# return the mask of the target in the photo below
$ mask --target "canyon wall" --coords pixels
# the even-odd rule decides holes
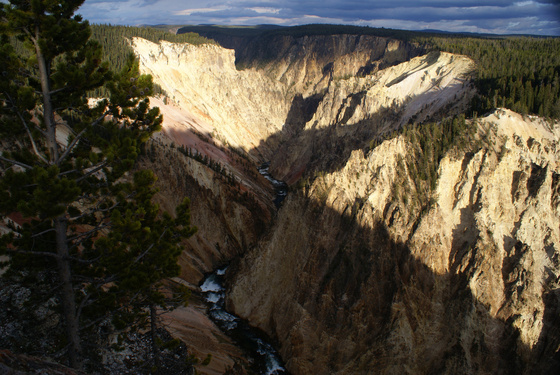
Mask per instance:
[[[367,148],[371,140],[398,129],[412,118],[420,119],[461,111],[474,93],[469,78],[474,66],[467,57],[436,52],[414,57],[421,50],[418,46],[386,38],[366,36],[338,35],[298,38],[281,38],[269,44],[266,50],[274,53],[274,59],[261,64],[264,50],[253,46],[257,57],[249,58],[250,53],[245,50],[245,70],[238,70],[235,65],[235,52],[215,45],[197,46],[164,42],[156,44],[140,38],[131,39],[131,44],[140,60],[141,70],[152,75],[154,79],[167,93],[164,99],[152,98],[152,104],[158,106],[164,115],[163,131],[156,137],[160,146],[169,148],[151,147],[156,154],[147,165],[156,171],[160,179],[160,199],[164,208],[172,211],[183,195],[191,197],[194,224],[199,227],[195,262],[188,254],[183,265],[193,275],[187,280],[194,283],[213,267],[243,253],[254,244],[270,220],[272,188],[256,172],[257,163],[270,161],[273,174],[291,184],[307,171],[341,168],[354,150]],[[217,163],[234,176],[237,187],[228,185],[210,168],[180,154],[172,145],[188,149]],[[242,194],[256,200],[250,204],[239,198]],[[305,82],[313,82],[314,89],[304,90]],[[363,71],[373,64],[377,68]]]
[[[293,94],[300,94],[308,96],[326,89],[333,79],[347,78],[357,76],[363,77],[374,73],[387,67],[407,61],[424,53],[424,48],[417,44],[389,38],[367,35],[353,35],[349,34],[329,35],[304,35],[299,37],[279,34],[264,34],[251,40],[247,40],[243,43],[231,43],[236,52],[236,63],[238,67],[257,69],[265,73],[275,80],[285,84]],[[224,46],[229,47],[230,43],[225,41]]]
[[[450,153],[441,160],[434,199],[428,207],[416,208],[395,197],[390,187],[397,181],[405,188],[409,172],[398,167],[399,159],[406,158],[413,146],[402,136],[386,141],[368,153],[355,151],[342,169],[317,178],[309,188],[292,193],[286,201],[271,232],[240,264],[229,293],[230,305],[235,311],[277,338],[289,369],[296,374],[337,373],[412,373],[549,373],[558,367],[560,274],[560,202],[559,123],[552,127],[544,120],[524,118],[510,111],[500,110],[480,120],[478,131],[488,143],[471,153]],[[416,193],[411,186],[407,192],[411,197]]]
[[[466,57],[434,52],[425,56],[414,57],[419,51],[418,47],[399,41],[379,37],[339,35],[325,37],[281,38],[268,45],[268,51],[273,51],[275,59],[259,65],[259,59],[248,59],[249,52],[245,51],[246,70],[238,70],[235,65],[235,52],[215,45],[196,46],[163,42],[156,44],[137,37],[130,42],[139,58],[142,72],[150,74],[167,93],[165,98],[152,98],[152,104],[159,107],[164,115],[163,131],[156,137],[160,146],[168,147],[167,152],[156,146],[148,167],[154,168],[160,179],[160,200],[165,208],[172,211],[183,195],[191,197],[194,224],[200,228],[195,245],[196,251],[186,251],[183,265],[190,275],[187,280],[194,283],[213,267],[243,253],[254,244],[271,219],[272,188],[256,172],[257,163],[269,161],[274,174],[292,184],[307,170],[317,170],[341,166],[353,150],[365,148],[372,139],[399,128],[413,116],[421,118],[446,111],[462,109],[473,91],[468,79],[474,65]],[[222,166],[226,172],[235,175],[237,188],[225,184],[212,169],[183,156],[172,145],[190,150]],[[373,64],[377,67],[365,73],[364,68]],[[240,195],[256,200],[249,204]],[[305,91],[305,85],[316,88]]]
[[[559,319],[560,167],[558,163],[559,125],[500,109],[473,124],[478,147],[452,149],[440,160],[433,192],[423,192],[406,160],[415,157],[414,146],[406,136],[389,136],[407,123],[435,120],[463,112],[475,91],[470,78],[475,64],[466,57],[436,52],[424,53],[418,46],[385,38],[340,35],[325,37],[280,38],[263,47],[237,51],[237,69],[235,51],[215,46],[193,46],[132,40],[143,70],[167,91],[168,98],[159,104],[167,117],[152,159],[144,161],[160,176],[160,203],[171,209],[184,194],[192,199],[193,222],[200,230],[189,242],[183,257],[184,279],[195,285],[210,268],[238,258],[229,269],[228,307],[276,339],[289,370],[295,374],[338,373],[547,373],[560,364],[557,352],[560,344]],[[255,171],[256,164],[270,160],[273,174],[291,184],[291,193],[278,211],[272,206],[272,190]],[[231,185],[214,170],[177,152],[171,143],[192,149],[223,165],[236,181]]]
[[[187,44],[175,44],[163,41],[158,45],[140,38],[133,38],[132,45],[140,59],[143,72],[151,74],[156,82],[165,90],[169,98],[185,111],[189,111],[194,124],[204,129],[205,134],[221,140],[231,146],[245,151],[258,150],[269,156],[272,152],[270,148],[258,148],[260,142],[280,130],[287,111],[286,93],[283,86],[264,75],[252,70],[236,71],[234,51],[211,45],[196,46]]]
[[[254,186],[249,187],[237,182],[230,182],[230,178],[218,173],[207,165],[185,155],[169,145],[154,142],[147,150],[148,156],[141,158],[139,168],[153,169],[158,177],[157,186],[159,191],[155,198],[156,202],[166,211],[173,212],[185,196],[190,199],[191,221],[198,229],[197,233],[184,244],[185,249],[179,261],[182,269],[181,278],[193,285],[198,285],[205,274],[227,263],[232,259],[242,254],[249,248],[255,245],[259,237],[270,224],[274,207],[272,203],[272,189],[257,190]],[[234,179],[240,180],[239,175],[234,175]],[[231,166],[224,164],[230,170],[234,170]],[[254,191],[260,192],[257,196]],[[260,183],[266,184],[267,180]]]
[[[168,98],[189,115],[185,124],[223,144],[247,152],[254,160],[272,162],[271,168],[276,176],[293,184],[309,165],[320,163],[323,169],[340,159],[346,158],[351,150],[365,147],[372,139],[394,130],[411,120],[419,121],[445,113],[447,115],[462,111],[472,96],[473,89],[469,79],[475,65],[467,57],[435,52],[420,56],[422,49],[412,44],[380,37],[343,35],[296,38],[281,38],[271,41],[266,49],[253,46],[243,59],[246,69],[238,70],[235,65],[235,51],[212,45],[195,46],[162,42],[158,45],[137,37],[130,41],[140,60],[142,72],[151,74],[156,82],[167,92]],[[331,152],[316,152],[316,145],[331,147]],[[268,56],[260,56],[267,51]]]
[[[342,167],[353,150],[368,148],[371,140],[382,139],[408,122],[430,119],[435,120],[444,115],[460,113],[472,98],[473,88],[469,80],[474,67],[473,61],[465,57],[446,53],[432,52],[362,77],[354,76],[343,79],[332,79],[326,89],[309,97],[296,96],[293,101],[290,112],[282,131],[279,135],[282,141],[271,164],[271,168],[275,174],[290,183],[295,182],[306,170],[331,170]]]

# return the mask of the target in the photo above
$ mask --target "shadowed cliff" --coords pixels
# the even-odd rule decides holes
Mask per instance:
[[[411,177],[410,164],[399,168],[399,158],[407,158],[414,146],[399,136],[365,153],[359,149],[343,160],[341,167],[330,169],[300,190],[293,191],[284,203],[271,230],[231,273],[230,307],[236,312],[278,339],[289,370],[296,374],[331,373],[436,373],[461,374],[482,373],[524,374],[554,373],[558,362],[558,294],[560,269],[558,265],[558,167],[556,163],[558,124],[552,133],[542,121],[524,122],[520,115],[499,111],[482,122],[480,132],[491,139],[469,154],[458,150],[442,159],[432,203],[427,206],[415,204],[415,186],[408,184]],[[395,182],[407,193],[395,196]]]
[[[437,274],[413,256],[405,243],[393,241],[384,223],[377,223],[374,228],[361,227],[351,216],[328,208],[299,195],[289,197],[283,209],[277,226],[284,226],[280,233],[270,236],[287,236],[282,240],[273,237],[267,248],[266,241],[242,260],[239,269],[232,268],[233,279],[232,305],[237,313],[245,313],[249,321],[273,335],[281,344],[280,351],[287,363],[288,369],[296,374],[335,373],[361,374],[372,373],[447,373],[451,374],[494,373],[512,374],[521,373],[543,373],[532,369],[533,364],[539,363],[542,370],[551,372],[556,364],[552,359],[559,337],[542,332],[547,343],[537,355],[519,341],[519,333],[513,322],[493,317],[485,305],[475,299],[467,286],[470,274],[476,270],[472,265],[465,272]],[[261,279],[261,272],[267,273],[266,280]],[[293,215],[304,215],[296,220]]]

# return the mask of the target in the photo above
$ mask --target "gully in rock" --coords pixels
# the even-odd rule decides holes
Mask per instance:
[[[277,352],[269,342],[265,334],[252,327],[245,321],[229,313],[225,309],[225,297],[224,278],[226,267],[215,271],[206,277],[200,287],[208,304],[209,316],[220,329],[234,340],[241,349],[244,350],[252,367],[252,370],[261,375],[274,375],[289,374],[283,366],[282,360]]]

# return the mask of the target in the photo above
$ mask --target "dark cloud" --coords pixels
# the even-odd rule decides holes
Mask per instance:
[[[560,6],[556,0],[520,0],[516,1],[494,0],[468,0],[451,2],[447,0],[367,0],[363,1],[351,0],[260,0],[185,0],[181,1],[169,0],[122,0],[116,1],[86,0],[80,12],[88,19],[96,23],[137,24],[154,24],[158,23],[185,24],[213,23],[220,24],[248,24],[271,23],[283,25],[293,25],[309,23],[338,23],[412,29],[440,29],[450,31],[460,31],[502,33],[525,33],[547,35],[560,35]]]

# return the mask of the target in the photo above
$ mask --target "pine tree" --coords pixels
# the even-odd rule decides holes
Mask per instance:
[[[2,138],[2,152],[0,156],[0,215],[19,213],[28,218],[19,224],[10,223],[12,231],[0,239],[0,255],[8,256],[8,270],[2,277],[38,291],[43,301],[55,295],[52,314],[60,314],[66,337],[52,336],[57,345],[53,350],[65,352],[70,366],[82,369],[85,357],[95,351],[90,347],[84,349],[85,335],[89,344],[99,342],[99,324],[113,318],[114,324],[126,315],[129,321],[137,320],[150,307],[165,306],[166,297],[161,291],[161,279],[176,275],[180,239],[192,235],[187,200],[180,206],[176,218],[160,214],[157,206],[152,203],[154,176],[149,172],[136,172],[133,179],[130,173],[142,144],[161,126],[162,118],[157,108],[150,108],[147,97],[152,89],[152,77],[139,74],[138,62],[130,55],[120,72],[114,73],[101,61],[102,51],[99,43],[90,39],[90,26],[76,12],[83,0],[36,0],[32,1],[12,0],[0,9],[0,134]],[[87,93],[104,86],[109,91],[108,98],[88,102]],[[28,53],[19,55],[13,45],[16,40],[24,45]]]

